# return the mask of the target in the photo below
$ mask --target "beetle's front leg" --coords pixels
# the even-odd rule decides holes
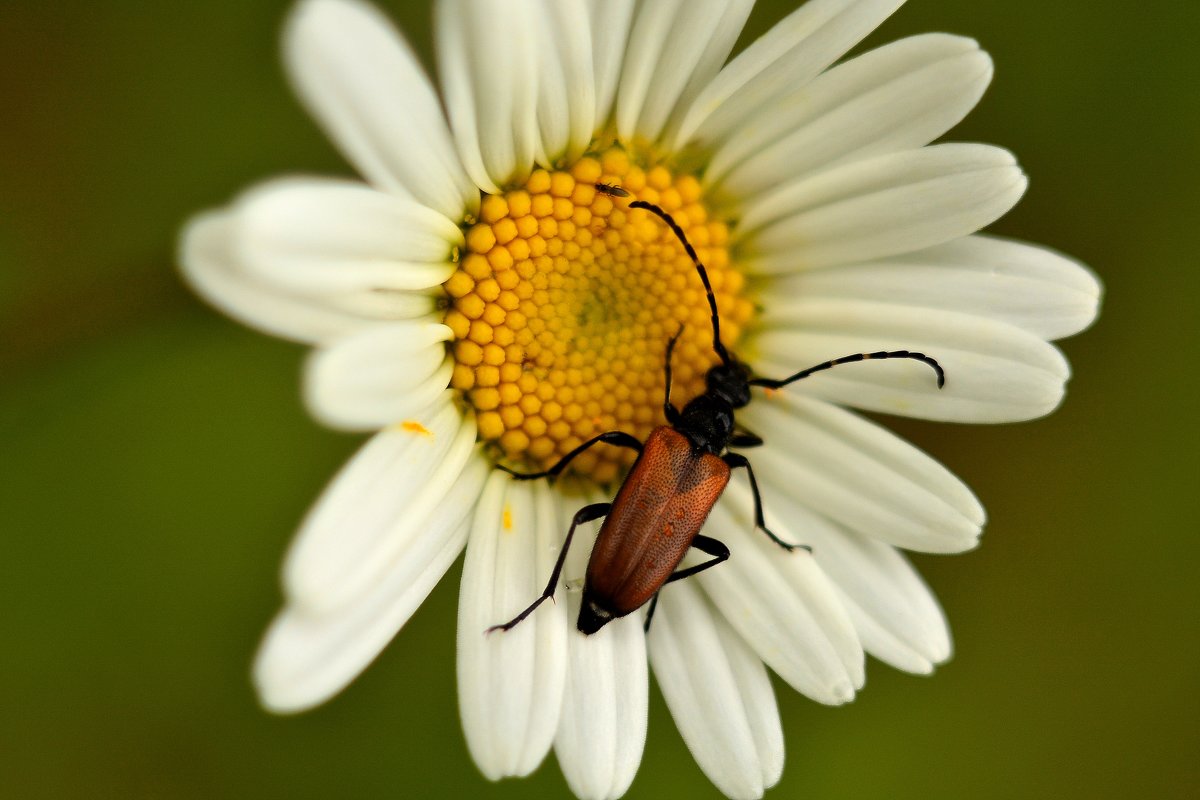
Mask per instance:
[[[672,375],[672,357],[674,348],[685,327],[681,323],[678,330],[669,340],[666,348],[664,373],[665,383],[665,390],[663,407],[665,417],[669,424],[673,426],[681,420],[680,411],[671,403]]]
[[[553,478],[558,476],[573,459],[594,445],[601,443],[632,449],[640,453],[643,445],[636,437],[622,431],[610,431],[598,435],[578,446],[565,455],[549,469],[542,472],[532,473],[519,473],[506,466],[498,464],[498,468],[511,475],[518,480],[532,480],[546,477]]]

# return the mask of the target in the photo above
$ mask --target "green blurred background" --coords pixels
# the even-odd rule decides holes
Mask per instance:
[[[284,1],[183,3],[7,0],[0,5],[0,536],[0,797],[561,797],[568,791],[551,758],[532,779],[488,785],[470,764],[457,719],[453,654],[457,567],[375,665],[342,696],[311,714],[281,719],[260,711],[248,683],[248,661],[279,600],[277,565],[300,514],[359,440],[321,430],[305,417],[296,391],[303,350],[242,329],[201,305],[181,287],[174,266],[175,231],[190,213],[224,201],[251,181],[287,171],[350,173],[286,90],[276,52]],[[1132,3],[1114,0],[922,0],[902,10],[869,44],[931,29],[971,34],[995,55],[998,76],[981,106],[951,138],[1000,143],[1016,151],[1033,180],[1028,197],[995,230],[1055,246],[1090,263],[1107,283],[1105,309],[1096,328],[1063,344],[1077,372],[1063,410],[1046,420],[1014,426],[970,427],[888,421],[967,480],[990,511],[983,548],[962,557],[916,559],[946,606],[957,637],[957,656],[932,678],[911,677],[872,662],[866,689],[850,707],[828,710],[778,686],[788,745],[788,768],[769,798],[1195,797],[1200,790],[1198,677],[1196,348],[1200,211],[1200,4],[1190,0]],[[629,798],[717,796],[688,754],[654,689],[644,763]],[[429,7],[390,0],[385,5],[430,60]],[[763,2],[752,17],[743,44],[790,10],[792,2]]]

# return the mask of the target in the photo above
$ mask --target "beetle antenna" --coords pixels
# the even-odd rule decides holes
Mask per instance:
[[[657,205],[641,200],[635,200],[629,204],[629,208],[638,208],[650,211],[664,221],[670,228],[681,243],[694,264],[703,283],[710,308],[713,331],[713,348],[725,366],[731,366],[733,361],[720,339],[719,316],[715,296],[705,267],[699,259],[695,250],[687,238],[683,230],[670,214]]]
[[[815,373],[829,369],[839,365],[869,360],[902,359],[916,360],[931,367],[936,374],[938,389],[944,388],[945,373],[938,361],[922,353],[900,350],[898,351],[881,351],[870,353],[859,353],[824,362],[796,373],[784,379],[753,378],[749,381],[749,385],[773,389],[778,389],[807,377]]]

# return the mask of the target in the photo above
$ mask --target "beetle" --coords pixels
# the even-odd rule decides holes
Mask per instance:
[[[719,313],[707,271],[684,232],[670,214],[655,204],[635,199],[627,207],[652,212],[670,228],[691,259],[704,286],[711,313],[713,349],[721,361],[706,372],[705,391],[678,410],[671,402],[671,356],[683,326],[668,340],[665,352],[665,392],[663,408],[667,424],[654,429],[644,443],[624,431],[603,432],[570,451],[547,471],[521,474],[501,465],[519,481],[557,477],[575,457],[600,443],[637,450],[638,456],[612,501],[583,506],[574,516],[546,588],[540,596],[511,621],[487,629],[506,631],[517,625],[553,595],[577,526],[605,517],[588,562],[577,627],[585,636],[649,603],[645,625],[648,631],[660,589],[669,583],[695,575],[730,558],[728,546],[699,532],[729,481],[732,469],[746,468],[753,497],[755,526],[786,551],[808,547],[783,541],[766,527],[759,488],[748,458],[729,449],[763,445],[761,437],[736,425],[735,411],[750,404],[752,386],[776,390],[834,366],[867,360],[912,359],[932,367],[940,390],[945,384],[945,372],[936,360],[922,353],[903,350],[853,354],[818,364],[781,379],[758,378],[721,343]],[[676,570],[691,547],[712,557],[705,562]],[[596,184],[597,191],[617,197],[629,197],[627,190],[608,184]]]

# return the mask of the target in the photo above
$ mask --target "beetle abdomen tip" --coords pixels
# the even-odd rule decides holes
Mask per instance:
[[[596,632],[615,617],[613,613],[597,605],[593,599],[585,599],[581,606],[577,624],[577,629],[585,635],[590,635]]]

